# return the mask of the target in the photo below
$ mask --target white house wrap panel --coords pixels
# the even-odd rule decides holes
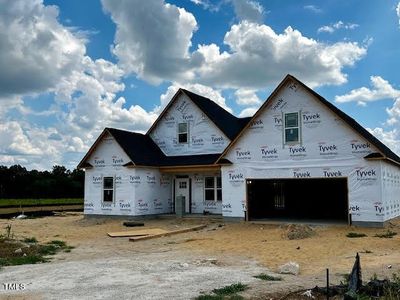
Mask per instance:
[[[152,131],[150,135],[153,140],[164,153],[168,156],[221,153],[226,147],[230,141],[225,135],[185,94],[181,94],[171,106],[163,117]],[[187,143],[180,143],[178,139],[178,123],[188,123],[188,139]]]
[[[85,170],[85,192],[84,213],[88,215],[90,214],[103,215],[139,215],[171,213],[173,206],[171,194],[172,188],[170,175],[162,175],[157,168],[129,168],[122,166],[130,161],[130,160],[112,136],[108,134],[106,134],[87,161],[94,167]],[[103,183],[105,177],[112,177],[114,181],[113,194],[114,200],[110,202],[105,202],[103,193],[104,189]]]
[[[381,222],[384,218],[384,214],[375,209],[375,205],[382,205],[378,199],[382,199],[380,163],[366,160],[362,157],[378,150],[345,123],[318,101],[307,91],[294,83],[290,83],[276,94],[269,105],[262,111],[228,152],[225,157],[233,163],[233,166],[222,166],[223,190],[223,215],[235,217],[243,217],[246,209],[246,179],[272,178],[315,178],[348,177],[349,211],[352,215],[352,221],[364,221]],[[285,113],[299,112],[301,143],[294,145],[285,145],[283,135],[283,118]]]
[[[382,199],[378,199],[374,204],[373,209],[378,213],[384,215],[384,220],[386,221],[400,215],[400,174],[398,169],[399,168],[385,162],[381,163],[382,168],[382,172],[381,176],[382,180]]]

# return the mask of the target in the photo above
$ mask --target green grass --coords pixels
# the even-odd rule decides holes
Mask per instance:
[[[247,290],[249,287],[246,285],[239,282],[222,288],[212,290],[212,294],[207,294],[201,295],[195,298],[197,300],[241,300],[245,299],[241,296],[236,294],[238,293]]]
[[[391,229],[387,230],[387,232],[380,234],[376,234],[375,237],[384,238],[391,238],[396,235],[397,235],[397,233],[392,231],[390,230]]]
[[[222,300],[225,298],[222,296],[216,295],[204,294],[206,295],[201,295],[195,298],[195,300]]]
[[[267,281],[282,281],[282,278],[281,277],[277,277],[262,273],[260,274],[252,277]]]
[[[224,288],[215,289],[212,291],[214,294],[223,296],[228,295],[232,295],[236,293],[244,291],[248,289],[248,286],[241,283],[236,283],[231,285],[223,287]]]
[[[84,203],[83,199],[79,198],[62,198],[58,199],[0,199],[0,208],[3,207],[10,207],[31,206],[54,205],[63,205],[82,204]]]
[[[211,294],[204,294],[206,295],[201,295],[195,298],[197,300],[244,300],[244,298],[242,296],[234,294],[234,295],[227,296]]]
[[[66,247],[66,242],[59,240],[53,240],[51,241],[47,244],[54,245],[60,247]]]
[[[39,255],[28,255],[26,256],[14,257],[4,258],[0,258],[0,266],[11,266],[15,265],[34,264],[46,262],[49,260]]]
[[[350,232],[346,234],[346,237],[351,238],[357,238],[366,237],[367,235],[363,233]]]
[[[12,239],[2,237],[4,238],[0,238],[0,267],[5,266],[42,263],[50,260],[49,256],[54,255],[59,252],[70,252],[74,247],[67,245],[64,241],[56,240],[49,242],[45,244],[39,244],[35,237],[26,238],[22,241]],[[30,242],[29,246],[25,245]]]
[[[32,238],[26,238],[22,240],[24,243],[36,243],[38,242],[36,238],[34,237],[30,237]]]

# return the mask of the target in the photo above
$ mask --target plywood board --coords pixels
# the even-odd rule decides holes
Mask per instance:
[[[131,237],[129,240],[133,242],[136,241],[138,241],[150,239],[161,237],[168,236],[176,234],[194,231],[200,230],[206,227],[208,225],[198,225],[200,226],[196,226],[188,228],[181,229],[158,234],[147,235],[145,236]]]
[[[158,228],[151,228],[147,229],[135,230],[116,232],[111,232],[106,234],[111,237],[121,237],[140,236],[144,236],[160,234],[164,234],[168,232],[166,230]]]

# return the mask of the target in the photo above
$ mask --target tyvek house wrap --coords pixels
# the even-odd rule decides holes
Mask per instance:
[[[352,221],[383,221],[384,215],[375,209],[378,202],[382,202],[381,171],[380,162],[366,160],[362,157],[378,150],[338,117],[318,101],[306,89],[293,82],[291,82],[278,91],[265,108],[231,147],[224,157],[234,163],[230,166],[222,166],[223,201],[222,210],[224,216],[243,217],[246,209],[246,179],[299,178],[314,178],[347,177],[349,194],[349,211],[352,215]],[[300,112],[301,144],[292,146],[284,145],[283,138],[283,113]],[[320,204],[323,210],[323,198]]]
[[[400,175],[399,168],[387,163],[383,162],[381,163],[382,169],[381,173],[382,183],[382,201],[377,201],[376,208],[380,213],[384,214],[384,221],[391,219],[400,215]]]
[[[174,102],[166,113],[151,132],[150,135],[153,140],[164,153],[169,156],[205,154],[221,153],[226,147],[230,141],[225,135],[185,94],[181,94],[178,99]],[[189,123],[189,138],[188,143],[178,143],[178,123]]]
[[[151,168],[129,168],[122,166],[130,161],[126,154],[111,135],[106,134],[88,159],[88,162],[94,167],[86,169],[85,174],[85,191],[84,214],[118,215],[139,215],[169,213],[172,211],[171,190],[171,175],[162,175],[157,169]],[[114,202],[103,202],[103,177],[114,177]]]

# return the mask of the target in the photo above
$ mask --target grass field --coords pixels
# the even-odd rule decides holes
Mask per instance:
[[[83,199],[79,198],[61,198],[59,199],[0,199],[0,208],[3,207],[9,207],[30,206],[54,205],[64,205],[83,204]]]

